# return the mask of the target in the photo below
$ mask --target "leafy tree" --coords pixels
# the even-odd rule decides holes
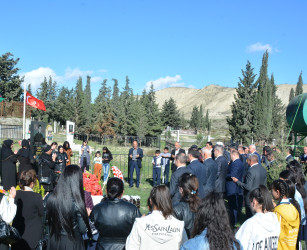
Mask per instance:
[[[15,59],[15,60],[12,58],[14,54],[8,53],[3,54],[0,58],[0,93],[3,95],[1,96],[7,100],[5,101],[21,101],[22,89],[21,85],[23,81],[23,78],[22,78],[17,74],[19,70],[16,66],[19,61],[19,58]]]
[[[301,72],[298,79],[297,86],[296,84],[295,96],[297,96],[301,94],[303,94],[303,83],[302,74],[302,70]]]
[[[294,93],[294,89],[292,88],[291,87],[289,98],[289,102],[295,97]]]
[[[241,69],[242,77],[239,77],[238,87],[236,89],[236,95],[234,95],[234,101],[231,106],[231,110],[232,114],[231,117],[227,117],[227,122],[229,126],[229,130],[231,135],[234,140],[242,140],[243,143],[251,142],[252,137],[252,133],[254,129],[254,101],[256,90],[256,83],[254,83],[255,77],[256,76],[253,71],[254,69],[248,60],[246,65],[245,70]]]
[[[72,112],[71,112],[73,109],[73,104],[72,100],[73,98],[72,93],[68,88],[64,87],[63,86],[60,90],[56,100],[56,115],[55,117],[56,121],[60,122],[60,125],[65,125],[67,120],[71,120],[70,121],[74,120],[74,116]]]
[[[175,100],[173,98],[169,98],[171,99],[165,101],[162,107],[161,116],[162,123],[164,127],[169,126],[174,128],[177,127],[181,126],[181,115],[177,107]]]

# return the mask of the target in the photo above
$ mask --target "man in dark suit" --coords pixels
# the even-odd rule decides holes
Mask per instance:
[[[256,146],[254,144],[250,144],[252,145],[249,145],[249,150],[250,154],[253,154],[257,156],[258,158],[258,162],[261,166],[261,157],[257,151],[256,150]]]
[[[191,173],[191,171],[186,167],[187,157],[184,153],[179,153],[181,154],[177,154],[175,158],[175,163],[177,167],[177,170],[173,173],[171,177],[170,188],[170,192],[172,200],[173,206],[174,206],[180,202],[181,198],[181,196],[179,192],[179,181],[181,176],[185,173]]]
[[[300,155],[299,159],[300,157],[300,163],[302,164],[306,164],[307,162],[307,148],[305,145],[304,149],[304,153]]]
[[[234,227],[237,222],[238,216],[238,215],[242,207],[243,197],[243,191],[241,187],[240,187],[234,182],[233,181],[231,177],[234,177],[241,181],[243,181],[243,177],[244,167],[242,162],[240,159],[238,151],[234,150],[231,153],[231,157],[232,163],[229,165],[227,173],[226,182],[226,198],[228,202],[229,209],[230,215],[230,219],[231,223]]]
[[[217,145],[214,149],[215,161],[217,165],[217,178],[215,182],[215,191],[221,193],[225,193],[225,182],[227,174],[228,167],[228,163],[225,157],[223,156],[224,150],[222,146]]]
[[[237,177],[232,177],[233,181],[239,186],[243,188],[244,192],[246,209],[246,219],[250,218],[253,214],[250,206],[249,195],[252,190],[259,187],[259,185],[266,185],[267,181],[267,173],[266,169],[259,164],[259,159],[257,155],[253,154],[249,156],[250,168],[249,168],[244,182],[240,181]]]
[[[143,150],[140,148],[138,148],[138,143],[137,141],[133,141],[133,147],[129,149],[128,159],[129,177],[129,187],[133,187],[133,178],[134,168],[136,171],[136,177],[137,175],[136,183],[136,187],[139,188],[140,176],[140,170],[142,166]]]
[[[203,165],[204,169],[204,171],[202,171],[202,176],[200,177],[203,181],[204,180],[203,186],[204,192],[204,196],[205,196],[209,193],[215,190],[215,182],[217,178],[217,174],[218,168],[216,162],[212,159],[211,154],[211,150],[207,148],[203,148],[202,150],[204,161]]]
[[[288,163],[294,160],[293,155],[292,157],[293,151],[291,147],[289,147],[288,150],[288,154],[286,158],[286,162]]]
[[[202,172],[205,170],[203,164],[197,159],[199,158],[199,154],[198,149],[194,150],[195,149],[191,148],[188,151],[188,159],[190,163],[187,167],[191,172],[191,173],[197,177],[199,184],[198,192],[200,198],[203,198],[204,196],[203,184],[205,180],[202,179],[203,176],[205,176]]]
[[[171,158],[170,158],[172,162],[171,170],[173,174],[177,169],[177,167],[174,160],[175,160],[175,156],[180,153],[184,153],[185,155],[185,150],[181,149],[181,146],[179,142],[175,142],[175,149],[172,150],[171,154]]]

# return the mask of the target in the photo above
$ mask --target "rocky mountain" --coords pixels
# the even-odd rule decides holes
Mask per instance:
[[[212,119],[226,119],[226,115],[227,116],[231,115],[231,111],[230,106],[234,100],[234,96],[236,93],[235,88],[224,87],[216,85],[209,85],[201,89],[197,89],[180,87],[175,87],[167,88],[160,90],[156,92],[156,99],[160,109],[162,107],[163,103],[171,97],[175,100],[180,111],[184,113],[185,118],[189,119],[194,105],[200,106],[202,103],[205,113],[208,108],[209,110],[209,114]],[[289,98],[291,88],[295,89],[296,85],[288,84],[277,85],[277,94],[281,99],[284,105],[287,106]],[[303,84],[304,92],[307,92],[307,84]]]

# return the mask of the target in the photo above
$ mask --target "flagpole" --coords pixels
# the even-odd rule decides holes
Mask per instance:
[[[26,124],[26,120],[25,116],[26,112],[26,83],[24,80],[24,97],[23,112],[23,139],[25,139],[25,132],[26,128],[25,130]]]

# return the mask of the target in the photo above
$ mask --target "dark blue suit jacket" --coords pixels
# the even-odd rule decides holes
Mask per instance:
[[[137,148],[137,154],[139,154],[139,157],[137,159],[137,163],[139,168],[143,167],[142,166],[143,150],[141,148]],[[132,160],[130,157],[131,154],[133,154],[133,148],[131,148],[129,149],[128,158],[128,163],[130,167],[130,164]]]
[[[228,163],[225,157],[222,155],[215,159],[215,161],[217,165],[218,170],[217,171],[217,178],[215,182],[215,191],[218,192],[225,192],[225,184],[228,168]]]
[[[205,160],[203,164],[205,169],[202,173],[201,179],[204,180],[203,186],[204,192],[204,196],[205,196],[209,193],[215,190],[215,182],[217,178],[217,176],[218,168],[216,162],[211,158],[209,158]]]
[[[180,202],[181,198],[181,196],[179,192],[179,181],[181,176],[185,173],[191,173],[191,170],[186,167],[181,167],[178,169],[177,167],[177,170],[172,174],[170,184],[170,192],[172,200],[173,206],[174,206]]]
[[[205,180],[201,179],[206,175],[203,173],[205,170],[204,166],[199,160],[195,160],[191,162],[187,167],[191,172],[191,173],[197,177],[199,183],[198,194],[199,192],[199,197],[203,198],[204,196],[203,182],[204,184]]]
[[[236,194],[243,194],[243,192],[242,188],[237,185],[231,178],[231,177],[235,177],[236,178],[240,181],[242,182],[243,180],[244,165],[240,159],[237,159],[229,165],[227,174],[226,183],[226,195],[228,196]]]

